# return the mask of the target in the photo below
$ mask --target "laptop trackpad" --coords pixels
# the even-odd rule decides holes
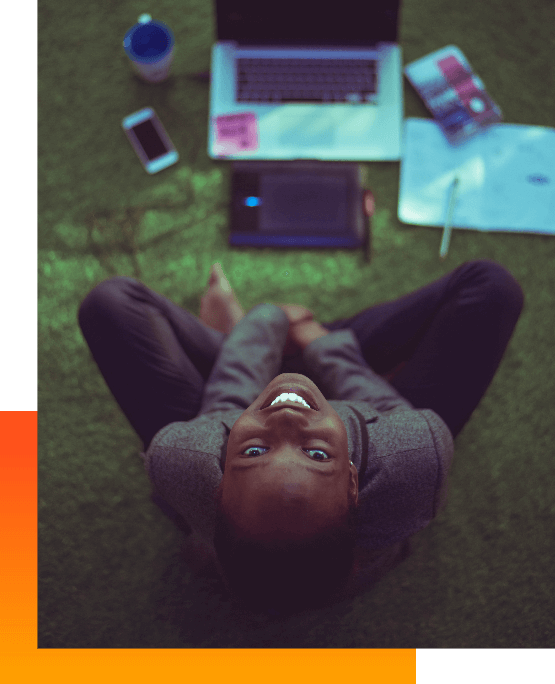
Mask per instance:
[[[312,106],[308,111],[292,111],[279,113],[279,143],[284,146],[300,146],[304,148],[314,146],[331,145],[335,144],[336,130],[336,123],[328,113],[317,113]]]

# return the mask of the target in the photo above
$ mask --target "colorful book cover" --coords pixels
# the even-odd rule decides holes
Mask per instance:
[[[405,75],[423,100],[427,107],[441,127],[449,142],[456,145],[473,136],[486,126],[500,122],[503,117],[500,109],[487,93],[483,83],[473,70],[463,53],[455,45],[450,45],[409,64],[404,69]]]

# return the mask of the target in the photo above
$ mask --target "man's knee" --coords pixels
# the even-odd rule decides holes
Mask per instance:
[[[498,306],[506,307],[519,315],[522,310],[524,303],[524,293],[520,284],[507,268],[495,261],[486,259],[482,259],[472,261],[467,263],[483,290],[487,301]]]
[[[124,276],[114,276],[103,281],[97,285],[89,292],[80,305],[78,312],[78,318],[80,325],[88,320],[92,318],[96,318],[100,315],[105,315],[121,306],[128,297],[132,289],[136,288],[140,283],[136,279]]]

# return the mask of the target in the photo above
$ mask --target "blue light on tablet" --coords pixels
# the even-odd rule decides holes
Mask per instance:
[[[244,198],[244,203],[245,205],[250,207],[259,206],[261,203],[261,198],[252,196]]]

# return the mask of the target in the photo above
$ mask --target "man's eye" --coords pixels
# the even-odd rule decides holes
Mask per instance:
[[[310,457],[316,460],[329,460],[330,456],[326,452],[319,449],[304,449],[304,451],[309,452],[316,452],[319,454],[324,456],[324,458],[318,457]],[[267,449],[267,447],[249,447],[243,452],[246,456],[248,451],[257,450],[259,451],[263,449]],[[250,454],[251,457],[257,456],[259,454]]]

